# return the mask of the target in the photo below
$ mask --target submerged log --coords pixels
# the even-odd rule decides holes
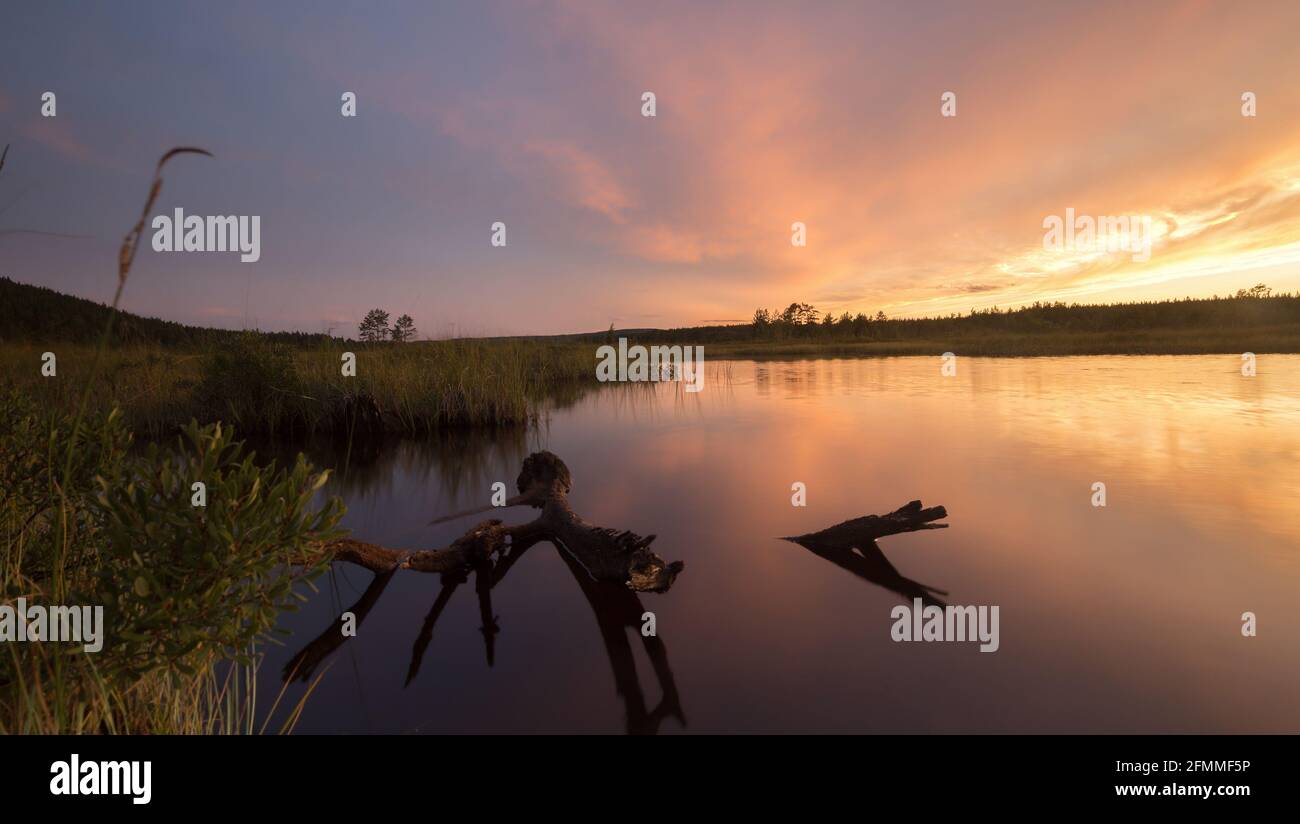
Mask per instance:
[[[802,544],[814,543],[822,546],[847,548],[860,547],[878,538],[900,533],[928,529],[947,528],[948,524],[937,524],[932,522],[948,517],[944,506],[924,508],[919,500],[914,500],[886,515],[869,515],[846,521],[818,532],[784,539]]]
[[[440,573],[465,571],[501,552],[514,541],[549,540],[564,551],[596,581],[622,583],[634,591],[666,592],[685,565],[679,561],[668,563],[648,548],[656,535],[642,536],[627,530],[620,531],[591,525],[574,512],[566,499],[572,485],[569,468],[553,453],[542,451],[526,457],[516,483],[520,494],[508,499],[506,506],[527,505],[541,510],[536,520],[510,527],[495,519],[479,523],[446,548],[414,551],[397,550],[350,538],[330,542],[321,548],[334,560],[354,563],[379,574],[401,569]],[[486,507],[437,519],[435,523],[494,508]]]
[[[904,576],[890,563],[876,543],[876,539],[890,535],[920,530],[947,528],[947,524],[932,523],[948,516],[944,506],[924,508],[918,499],[886,515],[871,515],[849,520],[817,532],[783,539],[799,544],[815,554],[867,581],[899,594],[910,600],[918,597],[927,605],[945,606],[935,595],[948,595],[946,591],[919,582]]]

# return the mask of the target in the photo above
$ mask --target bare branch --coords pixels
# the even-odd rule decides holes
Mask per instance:
[[[537,452],[525,459],[517,483],[520,495],[509,500],[514,505],[528,505],[542,510],[537,519],[519,526],[505,526],[497,519],[481,522],[447,548],[406,552],[352,539],[336,541],[321,547],[334,560],[352,562],[378,573],[399,569],[444,573],[467,570],[503,551],[511,542],[549,540],[569,554],[595,580],[622,583],[636,591],[666,592],[685,565],[680,562],[667,563],[648,548],[655,535],[643,537],[635,533],[591,526],[572,510],[567,500],[572,480],[566,464],[551,452]],[[482,510],[472,510],[453,517],[459,517]]]

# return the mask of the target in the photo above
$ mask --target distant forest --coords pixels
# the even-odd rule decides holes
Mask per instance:
[[[793,303],[781,310],[757,309],[750,323],[660,330],[656,329],[615,330],[554,336],[523,336],[530,339],[608,342],[624,335],[644,343],[858,342],[968,339],[993,336],[1046,336],[1065,333],[1129,333],[1156,330],[1204,330],[1208,333],[1300,325],[1300,294],[1273,294],[1268,287],[1262,284],[1231,296],[1101,305],[1038,303],[1009,311],[994,308],[936,318],[890,319],[884,313],[824,314],[808,303]],[[110,309],[102,304],[0,277],[0,342],[55,342],[96,343],[101,335]],[[122,312],[114,325],[113,343],[206,348],[235,340],[242,332],[198,327]],[[269,340],[294,345],[317,345],[333,339],[326,335],[291,332],[264,333]]]
[[[824,314],[808,303],[793,303],[783,310],[756,309],[751,323],[666,330],[611,331],[580,336],[585,339],[613,338],[623,333],[641,342],[703,343],[708,342],[817,341],[822,342],[944,340],[1003,335],[1049,335],[1065,333],[1127,333],[1154,330],[1204,330],[1211,332],[1300,325],[1300,294],[1275,294],[1263,283],[1231,296],[1098,305],[1055,303],[1037,303],[1012,310],[993,308],[935,318],[889,319],[884,313]]]
[[[45,287],[23,284],[0,276],[0,342],[97,343],[103,333],[110,310],[108,306],[88,300],[67,295]],[[235,340],[242,332],[190,326],[170,321],[120,312],[113,328],[112,344],[150,344],[167,346],[205,348]],[[327,335],[292,332],[265,333],[271,341],[293,344],[317,344],[331,340]]]

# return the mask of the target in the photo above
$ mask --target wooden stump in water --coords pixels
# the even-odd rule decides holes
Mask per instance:
[[[351,562],[379,573],[400,569],[443,573],[468,569],[502,551],[514,541],[551,541],[581,566],[594,580],[621,583],[635,591],[666,592],[685,565],[679,561],[667,563],[649,548],[655,537],[590,525],[573,511],[566,499],[572,484],[570,470],[558,456],[544,450],[526,457],[516,483],[520,494],[508,499],[506,506],[527,505],[541,510],[536,520],[510,527],[495,519],[479,523],[446,548],[414,551],[394,550],[351,538],[334,541],[321,548],[335,560]],[[434,524],[494,508],[485,507],[439,518]]]

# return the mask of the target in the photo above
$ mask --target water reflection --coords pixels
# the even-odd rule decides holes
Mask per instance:
[[[568,553],[556,549],[593,612],[614,677],[616,694],[624,701],[627,734],[656,734],[665,718],[675,718],[684,728],[686,720],[664,642],[656,635],[644,635],[641,631],[646,611],[638,595],[624,585],[595,581]],[[500,559],[483,562],[472,569],[487,663],[490,668],[495,660],[494,639],[501,629],[492,607],[491,593],[518,561],[538,541],[521,541],[511,546]],[[458,588],[469,580],[465,571],[440,575],[441,587],[415,638],[404,686],[409,687],[417,677],[438,620]],[[337,622],[331,622],[321,633],[298,652],[283,668],[282,677],[285,681],[308,681],[318,666],[353,636],[342,633]],[[656,706],[649,708],[641,685],[628,636],[629,631],[640,637],[663,696]],[[345,611],[353,613],[358,630],[394,576],[393,572],[376,574],[360,599]]]
[[[575,558],[552,543],[592,610],[613,674],[616,694],[623,700],[627,734],[656,734],[665,718],[674,718],[685,727],[685,716],[664,643],[657,634],[645,635],[641,632],[646,611],[637,593],[624,584],[597,581]],[[518,438],[468,438],[419,444],[415,443],[370,441],[344,444],[332,443],[310,445],[314,461],[333,461],[342,468],[334,494],[341,490],[351,500],[387,490],[393,478],[415,473],[439,473],[442,487],[455,501],[468,485],[482,487],[491,482],[483,467],[517,459],[517,453],[527,445],[526,430],[514,430]],[[457,591],[472,575],[486,663],[490,669],[496,662],[496,638],[501,632],[499,617],[493,609],[492,592],[535,544],[551,542],[526,530],[523,538],[518,537],[498,556],[489,558],[468,569],[439,574],[440,588],[415,637],[403,689],[415,683],[438,622]],[[310,682],[320,665],[360,633],[367,619],[394,577],[394,570],[375,575],[358,600],[340,613],[349,617],[349,632],[343,632],[338,619],[333,619],[282,667],[283,682]],[[639,636],[663,697],[653,708],[648,707],[626,632],[633,631]],[[460,519],[493,507],[480,508],[434,519],[434,525]],[[594,529],[596,533],[626,536],[639,543],[642,539],[628,531]],[[478,451],[476,464],[465,463],[476,450],[491,450],[490,456]],[[528,465],[540,456],[534,455],[524,463],[526,474]],[[446,460],[447,449],[452,449],[455,460]],[[522,497],[511,500],[510,504],[529,502]],[[582,529],[590,526],[577,519]]]
[[[903,576],[886,557],[875,540],[856,543],[850,546],[838,546],[801,538],[786,538],[792,542],[797,543],[816,555],[868,582],[900,595],[909,603],[915,599],[920,599],[924,605],[946,606],[945,602],[934,595],[948,595],[948,592]]]
[[[295,680],[307,682],[321,663],[354,635],[345,634],[339,620],[334,620],[319,635],[294,655],[282,670],[282,679],[287,682]],[[342,613],[350,613],[356,618],[352,628],[359,628],[393,578],[395,571],[376,574],[360,599],[345,609]]]
[[[333,570],[322,593],[283,621],[294,647],[270,652],[268,692],[277,693],[280,670],[306,647],[298,669],[315,660],[313,679],[330,666],[299,723],[303,732],[679,732],[689,704],[691,731],[1204,732],[1299,731],[1300,629],[1294,595],[1300,584],[1300,356],[1261,356],[1259,377],[1242,378],[1235,356],[959,359],[957,376],[941,378],[938,358],[734,363],[734,380],[685,395],[663,386],[591,392],[554,407],[533,430],[443,434],[435,439],[308,451],[337,472],[325,492],[342,495],[349,507],[345,524],[359,537],[402,549],[447,546],[465,522],[429,525],[430,518],[486,505],[494,482],[512,480],[524,455],[545,448],[563,456],[574,472],[573,507],[594,521],[654,534],[691,568],[668,597],[639,596],[577,576],[559,550],[518,547],[492,567],[456,579],[404,573],[382,583],[347,569]],[[899,645],[890,640],[891,608],[915,598],[1001,606],[1003,643],[996,655],[947,644]],[[960,516],[951,529],[807,550],[776,541],[922,495],[941,501]],[[340,641],[337,620],[348,604],[365,621],[356,638]],[[642,612],[652,610],[673,657],[656,638],[637,640]],[[1260,617],[1260,636],[1243,638],[1239,616],[1248,609]],[[793,481],[808,485],[807,508],[790,506]],[[1108,507],[1089,504],[1095,481],[1108,483]]]
[[[470,488],[480,488],[490,468],[500,463],[518,464],[540,437],[537,429],[523,426],[492,428],[455,428],[442,430],[425,438],[411,439],[388,435],[347,438],[320,437],[301,443],[249,439],[249,445],[261,459],[291,464],[300,451],[316,466],[331,468],[334,482],[331,491],[349,501],[359,496],[382,497],[390,495],[402,478],[437,478],[439,488],[454,499]]]
[[[593,581],[567,554],[560,552],[562,557],[586,599],[595,616],[614,677],[616,690],[625,706],[626,729],[629,734],[656,734],[665,718],[675,718],[684,728],[687,722],[668,657],[666,646],[657,634],[648,636],[641,632],[645,610],[638,595],[625,587],[613,584]],[[648,709],[645,696],[641,688],[628,632],[640,637],[663,697],[652,709]]]

